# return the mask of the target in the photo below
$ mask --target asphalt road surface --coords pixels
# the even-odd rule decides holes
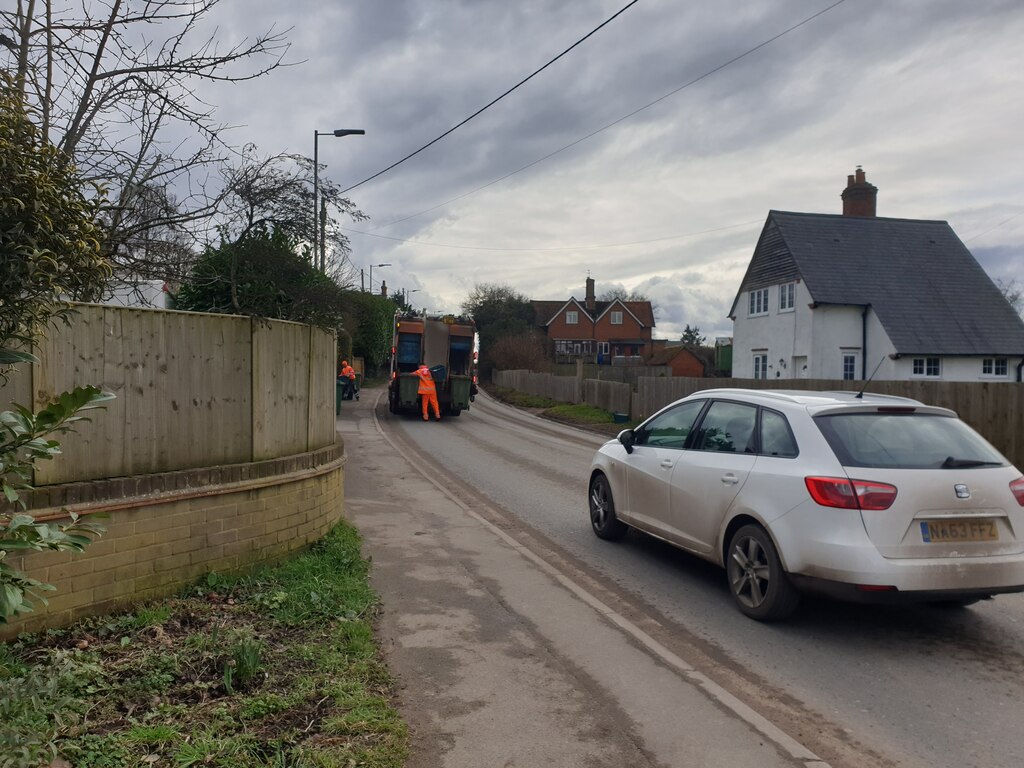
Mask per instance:
[[[621,543],[600,542],[589,530],[586,487],[590,459],[603,437],[552,423],[481,396],[469,411],[439,424],[387,413],[385,396],[375,407],[374,429],[396,449],[417,457],[417,467],[543,562],[612,605],[659,648],[708,679],[732,701],[740,702],[833,766],[928,766],[932,768],[1018,768],[1024,764],[1024,595],[1005,595],[964,609],[860,606],[806,599],[796,616],[782,624],[761,624],[745,618],[733,608],[722,570],[634,531]],[[375,393],[367,390],[363,398],[373,403]]]

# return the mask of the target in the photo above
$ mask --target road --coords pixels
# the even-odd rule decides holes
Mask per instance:
[[[1024,595],[1004,596],[961,610],[920,607],[883,608],[807,600],[794,618],[783,624],[759,624],[743,617],[732,606],[721,570],[633,531],[621,544],[600,541],[590,532],[586,514],[586,480],[590,459],[602,437],[555,424],[482,398],[463,416],[437,424],[390,414],[378,403],[375,426],[397,449],[418,457],[417,464],[465,506],[474,510],[541,561],[612,606],[648,639],[645,645],[664,650],[804,746],[832,766],[901,766],[1018,768],[1024,760]]]

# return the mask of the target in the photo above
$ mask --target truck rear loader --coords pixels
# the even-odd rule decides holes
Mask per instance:
[[[432,316],[409,314],[396,314],[391,359],[391,378],[389,384],[389,405],[392,413],[420,413],[421,407],[418,391],[419,379],[415,372],[421,363],[431,369],[436,385],[439,404],[442,414],[457,416],[464,410],[468,410],[477,392],[477,365],[478,343],[475,326],[472,319],[447,315]]]

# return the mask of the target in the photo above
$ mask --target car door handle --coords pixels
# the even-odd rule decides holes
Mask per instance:
[[[723,484],[729,485],[738,483],[739,481],[738,477],[732,473],[727,473],[721,476],[721,480]]]
[[[674,465],[673,461],[669,459],[665,459],[660,462],[660,466],[664,468],[669,469]]]

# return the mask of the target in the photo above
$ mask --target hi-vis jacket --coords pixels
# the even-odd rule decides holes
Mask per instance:
[[[419,381],[417,393],[421,395],[424,394],[436,394],[436,386],[432,375],[430,371],[425,365],[421,365],[416,371]]]

